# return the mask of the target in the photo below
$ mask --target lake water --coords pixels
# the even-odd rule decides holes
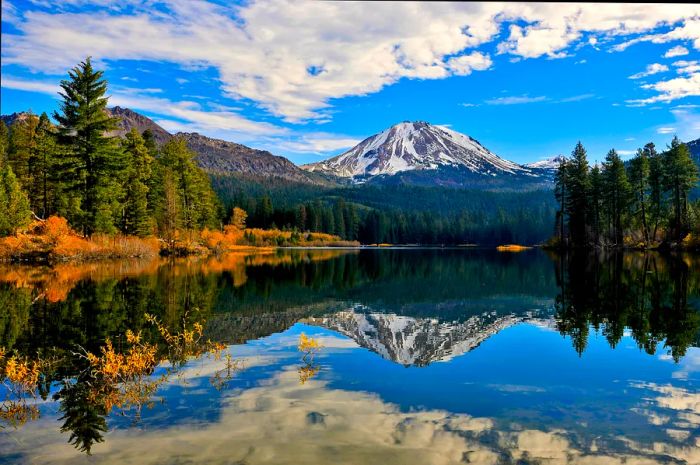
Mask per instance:
[[[172,371],[162,364],[149,378],[160,379],[155,389],[135,403],[107,411],[95,404],[78,365],[59,360],[43,375],[40,395],[27,401],[38,413],[20,424],[4,423],[0,433],[0,464],[448,464],[699,464],[700,452],[700,258],[651,254],[553,257],[537,249],[516,254],[481,250],[388,249],[384,250],[300,250],[177,261],[129,261],[48,268],[0,265],[0,345],[19,354],[49,357],[83,350],[98,353],[108,337],[117,342],[128,329],[154,333],[144,315],[149,312],[169,328],[188,321],[205,321],[204,337],[226,344],[219,356],[199,355]],[[302,333],[322,346],[314,355],[298,348]]]

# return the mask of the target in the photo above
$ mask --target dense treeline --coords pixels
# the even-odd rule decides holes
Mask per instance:
[[[367,244],[380,243],[409,244],[496,244],[515,242],[531,244],[544,242],[551,234],[551,225],[555,215],[556,206],[549,191],[513,192],[501,192],[409,186],[362,186],[341,188],[305,187],[297,191],[291,184],[282,183],[280,188],[273,185],[265,185],[263,180],[218,177],[214,181],[214,187],[221,197],[227,211],[234,207],[242,208],[249,213],[248,224],[263,228],[278,227],[293,229],[320,231]]]
[[[122,139],[111,135],[119,122],[107,112],[106,82],[101,71],[94,70],[89,58],[70,71],[68,79],[61,82],[61,108],[53,115],[58,124],[54,125],[45,113],[38,117],[30,113],[17,118],[9,128],[0,122],[0,236],[7,235],[28,224],[33,216],[41,220],[57,215],[67,218],[71,226],[84,235],[122,233],[141,237],[155,235],[167,238],[182,230],[199,230],[206,227],[220,227],[219,203],[207,176],[196,164],[184,141],[176,138],[160,147],[156,146],[152,135],[147,130],[143,135],[133,130]]]
[[[555,194],[558,204],[555,244],[562,247],[652,247],[675,244],[692,238],[689,234],[699,227],[700,205],[691,203],[690,193],[698,183],[698,170],[686,145],[674,138],[667,150],[659,154],[652,142],[639,149],[633,159],[625,164],[614,149],[609,151],[602,165],[589,166],[586,151],[580,142],[576,146],[570,159],[560,164],[555,178]]]

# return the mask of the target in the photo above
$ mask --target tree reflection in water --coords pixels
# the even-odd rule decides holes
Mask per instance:
[[[615,347],[623,337],[625,329],[629,329],[639,348],[652,355],[662,342],[677,363],[689,347],[697,344],[700,327],[700,312],[689,303],[689,296],[698,296],[700,277],[697,272],[693,273],[691,267],[700,265],[696,257],[664,256],[655,253],[627,254],[619,253],[594,255],[579,253],[574,253],[556,258],[558,264],[556,276],[560,291],[555,300],[557,329],[564,335],[570,336],[575,350],[581,355],[586,348],[590,329],[602,332],[611,347]]]
[[[10,426],[38,417],[37,401],[52,398],[59,403],[61,429],[77,449],[89,453],[94,444],[102,441],[108,428],[108,416],[115,410],[138,421],[142,407],[149,404],[168,373],[210,350],[221,353],[221,342],[240,343],[284,330],[304,318],[347,307],[348,302],[383,311],[444,321],[464,321],[474,312],[515,312],[506,296],[517,296],[528,310],[534,302],[551,302],[556,329],[570,338],[577,353],[584,353],[591,330],[600,331],[614,348],[628,331],[642,350],[654,355],[662,343],[677,363],[699,341],[700,315],[696,309],[700,290],[700,264],[697,257],[645,253],[581,254],[547,257],[539,251],[528,251],[513,257],[478,251],[382,251],[355,253],[295,251],[260,255],[235,255],[204,261],[92,264],[37,268],[0,265],[0,345],[3,349],[3,381],[8,384],[6,368],[9,357],[40,361],[41,373],[23,405],[10,388],[1,412]],[[106,380],[86,354],[105,356],[105,341],[111,341],[114,358],[134,348],[134,334],[157,346],[158,355],[133,373]],[[314,362],[314,339],[300,339],[303,365],[296,372],[302,385],[318,375],[319,365]],[[226,354],[222,368],[210,377],[213,386],[222,390],[241,365]],[[195,331],[202,339],[195,350],[183,350],[181,337],[192,343],[186,331]],[[157,368],[167,359],[168,369]],[[207,320],[206,328],[196,325]]]

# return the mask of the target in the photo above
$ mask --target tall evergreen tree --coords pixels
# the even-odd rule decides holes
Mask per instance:
[[[567,242],[565,234],[565,216],[568,192],[568,165],[565,159],[561,159],[554,178],[554,189],[555,195],[558,205],[558,209],[556,213],[556,225],[557,233],[561,246],[564,246]]]
[[[671,199],[673,207],[673,219],[672,236],[676,241],[681,241],[690,230],[688,210],[688,194],[698,181],[698,170],[690,155],[688,148],[675,136],[669,148],[664,155],[664,164],[665,170],[664,182],[665,188],[671,192]]]
[[[108,133],[117,128],[117,118],[110,117],[106,111],[108,99],[105,95],[108,83],[103,78],[103,72],[93,69],[90,57],[69,71],[69,79],[61,81],[61,96],[63,100],[60,106],[60,112],[54,112],[54,118],[58,121],[60,140],[66,145],[71,161],[65,165],[64,179],[72,183],[72,187],[80,191],[80,216],[70,220],[88,236],[96,232],[114,232],[114,220],[120,209],[117,200],[120,196],[118,178],[123,165],[121,153],[114,137],[110,137]]]
[[[25,226],[30,222],[30,216],[29,201],[26,195],[22,190],[18,181],[8,163],[2,162],[0,164],[0,236],[5,236],[13,234],[19,228]]]
[[[616,151],[612,148],[606,156],[603,172],[606,210],[609,223],[610,235],[614,245],[622,246],[624,238],[624,218],[629,204],[630,196],[630,188],[624,164]]]
[[[159,227],[171,221],[167,216],[173,214],[168,212],[172,202],[176,202],[177,225],[189,231],[193,231],[207,227],[219,227],[218,220],[218,204],[207,175],[195,164],[194,155],[187,147],[186,142],[183,138],[174,138],[161,147],[160,156],[157,160],[157,182],[165,186],[167,181],[172,184],[173,192],[165,192],[160,201],[160,206],[156,215]]]
[[[633,193],[634,203],[634,215],[640,218],[644,240],[647,245],[650,240],[650,233],[647,219],[648,201],[649,179],[650,172],[649,161],[645,152],[643,149],[639,149],[635,157],[630,161],[629,170],[629,178]]]
[[[124,233],[143,237],[153,233],[153,226],[148,203],[149,185],[151,180],[153,159],[141,136],[136,129],[132,128],[122,141],[122,148],[126,157],[126,164],[124,189],[125,193],[123,208],[122,229]]]
[[[55,158],[60,149],[56,142],[54,128],[46,113],[42,113],[39,119],[36,134],[35,152],[33,153],[31,166],[33,185],[30,191],[30,199],[33,211],[39,216],[46,218],[56,211],[56,200],[59,194],[59,179],[57,178]]]
[[[0,119],[0,165],[7,161],[8,150],[9,148],[9,131],[4,121]]]
[[[578,142],[572,153],[572,155],[567,171],[567,178],[568,192],[566,202],[566,213],[569,219],[569,227],[572,245],[576,247],[581,247],[586,245],[587,241],[587,230],[586,225],[589,214],[588,209],[588,199],[590,188],[589,168],[586,151],[581,142]]]
[[[596,165],[591,169],[590,176],[591,187],[590,194],[590,204],[589,208],[591,217],[590,221],[591,225],[593,240],[594,244],[597,246],[601,245],[601,218],[602,206],[604,195],[604,179],[600,167]]]
[[[656,241],[659,225],[663,217],[664,203],[663,186],[664,174],[662,158],[655,148],[654,143],[647,143],[642,150],[649,163],[649,174],[648,178],[649,190],[648,201],[649,199],[649,217],[651,240]]]
[[[10,131],[8,153],[8,161],[13,172],[22,189],[26,191],[30,189],[34,181],[32,178],[31,167],[32,159],[36,149],[36,138],[39,121],[38,117],[30,111],[19,116],[15,120],[11,126]]]

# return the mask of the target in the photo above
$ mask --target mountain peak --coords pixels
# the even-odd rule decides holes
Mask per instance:
[[[543,159],[536,162],[530,163],[523,166],[529,168],[542,169],[553,170],[558,168],[561,163],[567,160],[566,156],[560,154],[554,156]]]
[[[487,149],[473,138],[443,126],[434,125],[425,121],[404,121],[366,139],[356,146],[344,153],[325,161],[303,166],[310,171],[317,171],[344,177],[365,177],[416,170],[434,170],[444,167],[458,168],[486,176],[494,176],[500,173],[517,174],[521,172],[525,174],[528,170],[515,163],[502,159]]]

